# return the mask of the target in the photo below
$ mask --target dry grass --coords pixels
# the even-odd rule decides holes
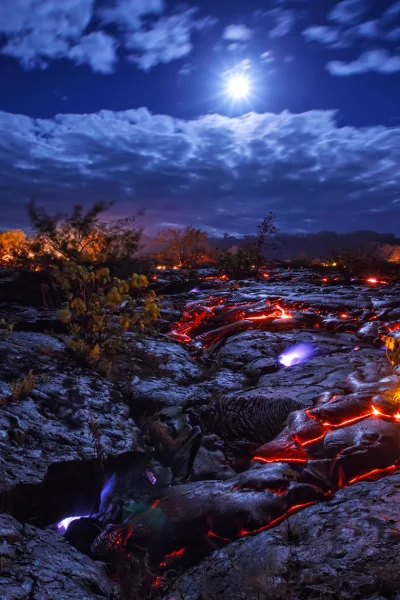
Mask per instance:
[[[20,378],[14,382],[10,384],[11,393],[10,397],[10,401],[19,401],[29,397],[29,396],[33,390],[36,383],[36,377],[31,369],[26,376]]]

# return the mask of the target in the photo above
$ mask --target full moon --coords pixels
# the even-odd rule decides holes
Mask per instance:
[[[230,77],[227,83],[227,92],[233,99],[237,100],[241,99],[245,99],[249,96],[250,90],[250,83],[249,78],[242,74],[237,74]]]

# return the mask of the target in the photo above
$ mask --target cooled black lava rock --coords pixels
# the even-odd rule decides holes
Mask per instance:
[[[216,400],[207,412],[208,423],[211,430],[221,437],[225,442],[245,441],[259,443],[264,443],[272,439],[281,432],[289,414],[304,407],[304,405],[289,398],[274,399],[260,395],[251,397],[235,396]]]

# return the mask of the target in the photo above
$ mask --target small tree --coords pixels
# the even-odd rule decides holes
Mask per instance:
[[[154,292],[148,289],[148,281],[146,276],[135,273],[130,277],[122,279],[116,276],[115,267],[120,260],[131,259],[138,246],[141,231],[135,228],[136,218],[104,222],[99,217],[111,204],[98,203],[85,212],[81,206],[75,206],[70,216],[57,215],[52,217],[31,202],[29,209],[32,222],[37,232],[35,236],[36,251],[42,259],[42,264],[49,270],[60,308],[57,316],[68,328],[71,338],[67,345],[76,357],[108,374],[111,367],[111,358],[123,340],[122,333],[127,330],[142,329],[150,324],[158,317],[159,311]]]
[[[271,211],[263,220],[257,228],[257,234],[254,245],[256,257],[255,256],[256,273],[257,275],[264,258],[264,254],[266,250],[273,250],[277,248],[274,236],[278,233],[278,229],[276,225],[276,217]]]
[[[191,226],[188,226],[183,229],[166,229],[159,232],[156,238],[157,243],[162,247],[161,251],[156,254],[156,258],[168,264],[182,266],[188,268],[193,268],[197,266],[201,260],[205,258],[207,251],[207,233]]]
[[[70,216],[61,214],[51,216],[42,208],[36,206],[35,202],[31,201],[28,207],[31,221],[36,233],[33,240],[32,248],[36,256],[40,255],[46,264],[53,264],[58,261],[68,260],[80,264],[105,264],[111,267],[124,260],[130,260],[137,251],[142,231],[137,226],[137,216],[109,221],[102,220],[100,216],[111,207],[112,203],[99,202],[95,204],[85,212],[81,205],[76,205]]]

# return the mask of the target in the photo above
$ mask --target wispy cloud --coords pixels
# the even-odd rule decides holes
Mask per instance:
[[[0,3],[0,53],[14,57],[24,69],[46,68],[50,61],[63,58],[79,64],[87,64],[93,71],[105,74],[112,73],[119,59],[124,58],[136,63],[140,69],[148,70],[158,64],[167,63],[185,56],[192,51],[192,34],[213,24],[215,20],[208,16],[199,17],[197,8],[179,8],[171,11],[164,0],[112,0],[106,8],[90,0],[14,0]]]
[[[381,14],[370,19],[370,3],[366,0],[340,0],[326,15],[326,24],[311,25],[302,32],[306,42],[310,44],[317,44],[332,50],[347,48],[359,48],[359,55],[356,59],[345,62],[341,60],[330,60],[327,64],[328,71],[334,76],[347,76],[369,72],[384,74],[392,74],[398,71],[398,52],[397,45],[400,38],[400,28],[397,23],[400,16],[400,2],[394,2],[389,8],[386,3],[380,4]]]
[[[356,60],[349,62],[335,61],[331,61],[327,64],[327,68],[331,74],[339,76],[346,76],[358,74],[362,74],[368,72],[375,72],[385,74],[392,74],[400,71],[400,56],[391,55],[387,50],[379,50],[367,51],[361,54]]]

